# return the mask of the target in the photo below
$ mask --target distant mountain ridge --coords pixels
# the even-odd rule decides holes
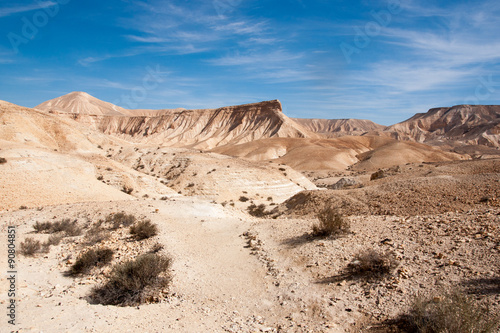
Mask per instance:
[[[187,110],[182,108],[174,109],[148,110],[141,109],[129,110],[95,98],[84,92],[74,92],[37,105],[36,109],[69,117],[100,131],[134,141],[163,144],[174,146],[209,149],[229,144],[239,144],[267,138],[330,138],[348,135],[366,135],[389,136],[398,140],[411,141],[441,146],[466,145],[478,145],[500,148],[500,106],[492,105],[463,105],[430,109],[427,113],[419,113],[405,121],[387,127],[368,120],[350,119],[308,119],[290,118],[283,114],[281,103],[277,100],[211,109]]]
[[[483,145],[491,147],[500,147],[500,106],[496,105],[457,105],[459,106],[436,108],[431,109],[426,113],[419,113],[407,120],[391,126],[387,127],[385,131],[395,138],[401,140],[407,140],[432,144],[445,144],[451,141],[459,142],[463,144],[472,145]]]
[[[172,146],[208,149],[227,144],[238,144],[273,137],[308,138],[318,138],[319,135],[310,131],[283,114],[281,103],[277,100],[211,109],[188,110],[184,109],[144,110],[127,110],[99,100],[85,93],[75,92],[41,104],[34,108],[44,111],[61,114],[85,124],[106,134],[114,135],[136,141],[155,144],[166,144]]]
[[[315,119],[291,118],[295,121],[311,131],[317,133],[321,134],[327,137],[336,137],[346,135],[361,135],[367,132],[374,131],[382,131],[387,127],[375,123],[369,120],[355,119]]]

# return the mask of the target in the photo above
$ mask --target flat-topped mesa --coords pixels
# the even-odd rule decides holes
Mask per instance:
[[[208,149],[227,144],[237,144],[272,137],[309,137],[314,138],[318,136],[292,120],[283,114],[280,101],[276,100],[210,109],[186,110],[182,109],[142,110],[127,110],[106,102],[101,101],[85,93],[75,92],[40,104],[36,108],[48,112],[56,110],[58,114],[69,117],[92,127],[102,132],[137,142],[204,149]]]

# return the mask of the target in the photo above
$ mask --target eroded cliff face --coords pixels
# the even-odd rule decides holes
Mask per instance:
[[[492,105],[461,105],[448,108],[437,108],[431,109],[426,113],[420,113],[405,121],[388,127],[386,131],[390,133],[396,139],[408,140],[420,142],[435,143],[439,141],[456,141],[463,144],[474,145],[484,145],[492,147],[500,147],[500,106]]]
[[[114,108],[106,104],[107,110],[95,109],[98,104],[93,98],[89,99],[88,108],[78,95],[78,104],[66,100],[66,110],[63,104],[53,100],[39,105],[37,109],[59,114],[68,117],[102,132],[136,142],[205,149],[209,149],[226,144],[238,144],[271,137],[314,138],[318,136],[284,115],[279,100],[274,100],[257,103],[211,109],[189,110],[182,109],[168,110],[149,110],[149,114],[143,110],[137,110],[139,115],[130,115],[136,110],[126,110],[117,114]]]
[[[374,131],[382,131],[387,127],[385,126],[377,124],[369,120],[355,119],[313,119],[291,118],[296,122],[313,132],[329,137],[337,137],[347,135],[361,135],[367,132]]]

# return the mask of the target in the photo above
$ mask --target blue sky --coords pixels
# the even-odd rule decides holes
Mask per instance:
[[[128,108],[211,108],[280,98],[287,116],[306,118],[363,118],[387,125],[402,121],[419,112],[425,112],[432,107],[466,104],[500,104],[500,3],[496,0],[470,1],[358,0],[207,0],[203,1],[157,0],[142,1],[128,0],[19,0],[0,3],[0,99],[29,107],[73,91],[85,91],[98,98]]]

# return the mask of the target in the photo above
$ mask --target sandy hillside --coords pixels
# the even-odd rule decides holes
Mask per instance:
[[[36,109],[51,113],[58,113],[62,116],[72,118],[96,130],[137,143],[159,144],[180,147],[186,147],[204,149],[210,149],[221,145],[242,143],[269,137],[318,137],[318,135],[308,130],[283,114],[281,103],[277,100],[234,106],[223,107],[216,109],[187,110],[183,109],[143,110],[126,110],[109,103],[97,99],[85,93],[75,92],[38,105]]]
[[[399,142],[385,135],[349,136],[326,140],[283,116],[278,101],[201,111],[174,110],[182,123],[166,121],[172,115],[106,115],[117,111],[79,92],[67,100],[81,99],[79,103],[53,104],[43,112],[0,101],[0,234],[6,235],[8,226],[16,226],[18,251],[31,239],[53,244],[31,256],[17,252],[18,285],[17,329],[22,332],[380,332],[402,332],[401,315],[406,314],[418,296],[429,296],[439,305],[445,292],[453,289],[469,296],[476,305],[489,306],[491,314],[500,313],[500,159],[449,153],[421,143]],[[94,288],[105,285],[116,266],[152,252],[173,258],[170,270],[160,277],[171,276],[170,285],[151,289],[139,306],[101,305],[91,295]],[[326,207],[337,211],[350,227],[342,233],[329,237],[313,234],[317,213]],[[113,260],[79,275],[67,274],[80,256],[89,250],[111,249]],[[144,239],[132,236],[128,224],[111,222],[121,213],[132,214],[135,222],[149,220],[158,227],[157,235]],[[363,253],[372,250],[383,258],[366,274],[358,273]],[[74,227],[58,234],[35,232],[33,226],[64,221]],[[203,116],[202,128],[192,127],[195,112]],[[79,108],[90,103],[97,109],[78,113]],[[9,285],[5,275],[0,277],[2,291]],[[221,145],[210,152],[192,148],[199,144],[208,149]],[[7,293],[0,294],[0,304],[7,306]],[[0,266],[7,267],[7,256],[1,255]],[[63,114],[62,106],[74,108]],[[483,310],[483,318],[494,317]],[[170,123],[180,127],[164,129]]]
[[[278,138],[265,139],[237,145],[230,145],[214,148],[214,152],[240,157],[251,160],[271,160],[288,165],[297,170],[325,170],[342,171],[352,167],[365,170],[374,170],[408,163],[448,161],[470,158],[466,155],[460,155],[455,153],[445,152],[439,149],[423,144],[408,142],[400,142],[390,138],[381,136],[345,136],[340,138],[324,139],[310,139]]]
[[[183,195],[194,196],[234,205],[240,205],[239,197],[245,196],[250,200],[280,203],[299,191],[315,189],[314,185],[301,174],[288,167],[246,161],[212,153],[203,155],[199,150],[182,149],[134,144],[93,130],[71,119],[3,102],[1,106],[0,118],[4,123],[0,126],[1,156],[7,161],[0,169],[1,188],[0,209],[15,209],[22,206],[35,207],[53,204],[93,201],[134,199],[145,197],[159,199]]]

